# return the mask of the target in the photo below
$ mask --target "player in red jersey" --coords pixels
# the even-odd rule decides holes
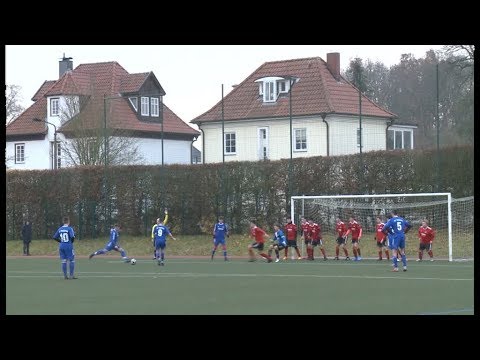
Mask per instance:
[[[424,220],[419,228],[418,232],[418,236],[420,241],[419,248],[419,257],[416,261],[422,261],[424,249],[428,251],[427,252],[430,256],[430,261],[434,261],[433,258],[432,243],[434,239],[435,235],[434,231],[428,224],[427,220]]]
[[[297,254],[298,259],[301,259],[301,255],[297,245],[297,227],[292,221],[291,217],[287,218],[287,223],[284,227],[284,231],[287,241],[287,246],[285,249],[283,260],[287,260],[288,258],[288,250],[291,246],[292,247],[294,248]]]
[[[326,253],[324,248],[323,243],[321,232],[321,226],[313,221],[314,220],[310,218],[308,221],[309,225],[309,234],[311,241],[311,247],[312,245],[310,256],[311,256],[310,260],[314,260],[314,250],[316,246],[319,246],[319,248],[323,255],[324,261],[327,260]]]
[[[346,237],[347,228],[344,222],[339,218],[337,218],[336,221],[336,231],[338,235],[337,239],[336,240],[337,244],[335,249],[336,253],[334,260],[339,260],[339,251],[340,247],[342,247],[344,251],[346,257],[345,260],[350,260],[349,256],[348,255],[348,251],[345,246],[346,244],[347,235]]]
[[[307,256],[307,260],[313,260],[313,250],[311,234],[311,229],[310,225],[308,221],[305,217],[302,217],[301,220],[302,238],[304,242],[306,248]]]
[[[362,235],[362,228],[360,224],[356,221],[354,217],[350,216],[352,217],[349,218],[348,229],[345,235],[346,236],[348,236],[351,232],[352,236],[352,245],[354,257],[354,261],[358,261],[362,260],[359,246],[359,242]]]
[[[382,221],[381,217],[376,217],[376,233],[374,239],[376,240],[377,246],[379,249],[378,253],[379,257],[378,260],[381,261],[382,259],[382,249],[384,250],[387,260],[389,260],[388,240],[387,237],[382,231],[384,224]]]
[[[248,246],[249,257],[249,261],[252,262],[256,260],[253,250],[254,248],[258,251],[260,256],[267,260],[268,262],[272,262],[272,258],[263,252],[265,239],[268,235],[264,230],[259,227],[252,221],[250,223],[250,236],[256,240]]]

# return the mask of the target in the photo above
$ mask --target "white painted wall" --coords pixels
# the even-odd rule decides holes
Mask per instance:
[[[288,119],[263,120],[232,122],[224,122],[225,133],[236,132],[236,154],[225,154],[225,161],[254,161],[259,160],[259,149],[258,128],[268,128],[268,154],[270,160],[277,160],[290,157],[290,124]],[[359,126],[358,117],[328,116],[326,120],[329,124],[330,138],[330,155],[340,155],[358,153],[360,149],[357,145],[357,130]],[[322,156],[327,156],[327,132],[326,125],[320,117],[292,119],[292,139],[296,129],[305,128],[307,133],[307,151],[297,151],[293,141],[293,158],[301,157]],[[362,118],[363,152],[386,149],[386,119]],[[222,162],[222,132],[221,123],[201,125],[205,136],[205,149],[204,154],[206,163]]]
[[[6,166],[8,169],[21,170],[34,170],[51,169],[52,167],[50,147],[50,143],[46,140],[40,140],[36,141],[24,141],[6,142]],[[19,143],[25,143],[25,163],[21,164],[16,164],[14,160],[15,158],[15,144]]]

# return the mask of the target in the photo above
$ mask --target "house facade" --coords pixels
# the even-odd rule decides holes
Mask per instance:
[[[183,121],[163,103],[164,90],[152,72],[130,74],[122,66],[115,62],[82,64],[74,69],[70,58],[63,58],[59,65],[59,79],[54,81],[45,81],[31,100],[35,102],[6,127],[6,165],[8,169],[52,169],[80,165],[97,165],[102,163],[104,156],[99,154],[104,153],[107,162],[113,164],[139,164],[150,165],[173,164],[192,164],[193,142],[197,139],[200,133]]]
[[[358,91],[356,87],[340,75],[340,53],[328,53],[326,62],[319,57],[271,62],[263,64],[211,109],[191,121],[199,126],[202,133],[202,156],[204,162],[275,160],[286,158],[344,155],[377,150],[413,148],[413,135],[414,125],[398,124],[397,116],[376,104]]]

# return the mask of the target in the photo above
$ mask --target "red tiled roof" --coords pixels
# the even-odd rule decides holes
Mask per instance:
[[[16,119],[6,127],[6,135],[40,134],[45,132],[45,123],[31,121],[35,117],[46,119],[47,101],[46,96],[59,95],[87,95],[88,99],[85,106],[82,110],[82,125],[83,129],[94,129],[103,126],[104,95],[111,99],[107,99],[109,127],[132,131],[161,132],[161,123],[140,122],[125,98],[116,98],[120,93],[137,91],[152,73],[130,74],[120,65],[116,62],[106,62],[102,63],[82,64],[72,71],[65,72],[59,80],[52,82],[45,82],[33,97],[38,100]],[[201,134],[183,121],[164,104],[164,133],[172,133],[196,136]],[[59,132],[72,130],[76,119],[75,117],[64,123],[58,130]]]
[[[224,104],[224,120],[240,120],[245,119],[289,116],[289,96],[280,96],[275,103],[263,103],[263,98],[259,94],[259,85],[254,81],[260,78],[271,76],[295,77],[299,80],[292,86],[292,112],[294,116],[327,113],[359,115],[358,91],[352,84],[342,77],[337,81],[328,69],[325,61],[319,57],[307,58],[263,63],[261,66],[228,94],[223,100]],[[392,118],[397,116],[379,106],[362,94],[362,115]],[[221,100],[216,105],[206,112],[193,119],[190,123],[197,123],[221,120]]]
[[[49,81],[45,81],[37,91],[31,99],[32,101],[36,101],[44,96],[45,94],[56,82],[55,80],[51,80]]]

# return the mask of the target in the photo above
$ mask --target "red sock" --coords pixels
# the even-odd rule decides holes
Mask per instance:
[[[385,253],[388,261],[390,259],[389,252],[388,250],[385,250]]]
[[[339,249],[340,248],[336,247],[336,257],[340,256],[339,255]]]
[[[354,257],[357,257],[357,251],[354,247],[353,249],[353,253]]]
[[[286,247],[285,250],[285,255],[284,255],[287,259],[288,257],[288,247]]]
[[[428,253],[430,256],[431,257],[433,258],[433,251],[431,250],[429,250]]]
[[[361,255],[360,248],[357,248],[357,253],[360,258]]]
[[[382,259],[382,253],[381,249],[378,253],[379,255],[379,259]]]
[[[346,257],[348,257],[348,251],[345,247],[344,249],[344,252]]]
[[[322,248],[320,249],[324,257],[326,257],[326,253],[324,249],[325,248]]]
[[[419,252],[419,259],[421,260],[423,256],[423,253],[421,252]]]

